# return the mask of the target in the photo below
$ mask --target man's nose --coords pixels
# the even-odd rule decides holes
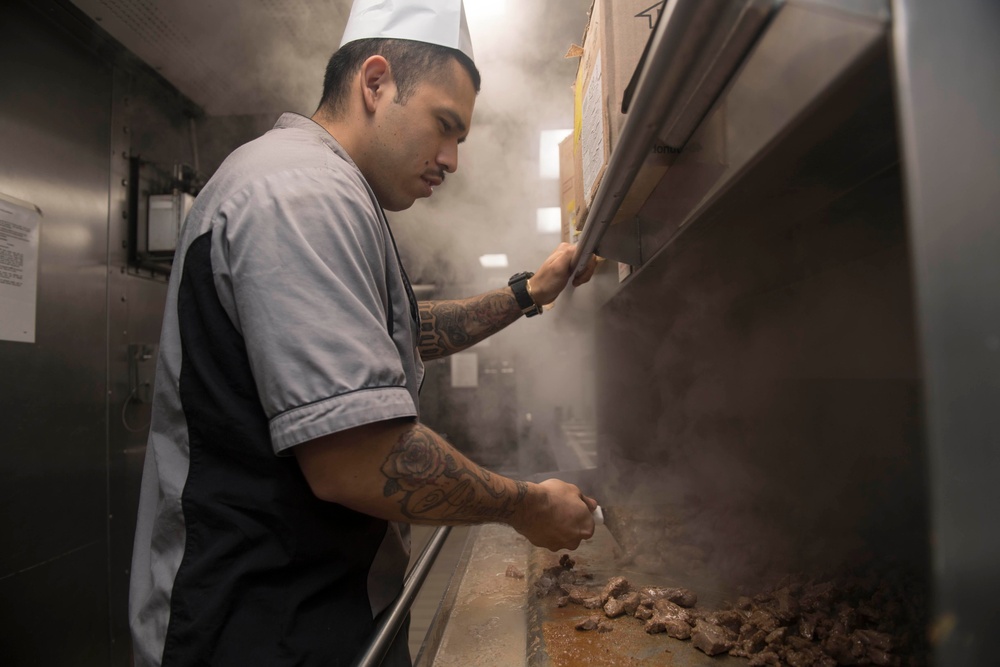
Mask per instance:
[[[449,141],[444,144],[439,152],[437,163],[446,173],[453,173],[457,170],[458,164],[458,145],[457,141]]]

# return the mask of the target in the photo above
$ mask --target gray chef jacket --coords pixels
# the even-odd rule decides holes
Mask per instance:
[[[137,666],[160,665],[349,665],[372,630],[373,620],[400,590],[409,551],[409,529],[316,499],[290,451],[303,442],[364,424],[418,415],[418,392],[424,370],[416,350],[418,329],[416,304],[397,255],[387,222],[371,188],[345,150],[320,126],[300,115],[284,114],[270,132],[233,152],[203,189],[184,225],[170,282],[158,360],[152,421],[145,461],[132,566],[129,612]],[[404,631],[388,664],[409,664]]]

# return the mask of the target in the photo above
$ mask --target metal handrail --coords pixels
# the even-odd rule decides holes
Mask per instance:
[[[451,530],[451,526],[441,526],[435,530],[407,577],[400,593],[382,616],[366,649],[354,664],[354,667],[377,667],[381,664],[400,629],[425,579],[441,550]]]

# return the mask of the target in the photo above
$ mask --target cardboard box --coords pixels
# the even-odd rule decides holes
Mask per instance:
[[[575,229],[578,231],[582,230],[586,218],[587,208],[587,201],[584,195],[582,161],[581,135],[582,129],[582,97],[584,69],[582,57],[584,52],[582,47],[574,46],[566,57],[580,57],[581,61],[574,86],[574,109],[573,146],[574,190],[574,198],[576,210],[575,223]]]
[[[576,207],[575,188],[574,138],[570,134],[559,145],[560,208],[561,212],[561,240],[569,243],[571,236],[571,230],[575,228]]]
[[[626,115],[621,113],[621,103],[624,91],[634,72],[660,12],[665,4],[664,0],[595,0],[591,10],[590,20],[584,36],[584,43],[575,88],[574,152],[580,179],[577,200],[577,228],[581,227],[606,169],[611,153],[618,141]]]
[[[579,158],[583,206],[589,207],[602,177],[611,151],[610,143],[606,88],[603,78],[605,47],[603,29],[604,23],[603,10],[604,0],[595,0],[584,37],[584,44],[577,77],[575,92],[574,135],[578,135],[579,139],[575,150]]]
[[[605,78],[610,120],[609,135],[612,149],[617,145],[626,117],[621,111],[621,105],[625,90],[633,75],[659,16],[666,4],[666,0],[596,0],[604,5],[603,9],[605,54],[605,69],[610,75]]]

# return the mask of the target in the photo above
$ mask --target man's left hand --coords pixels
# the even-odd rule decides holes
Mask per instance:
[[[573,268],[573,262],[576,246],[568,243],[561,243],[559,247],[548,257],[533,277],[528,281],[532,298],[540,307],[553,303],[569,282]],[[592,255],[585,268],[579,275],[575,276],[573,282],[574,286],[582,285],[590,280],[597,266],[597,257]]]

